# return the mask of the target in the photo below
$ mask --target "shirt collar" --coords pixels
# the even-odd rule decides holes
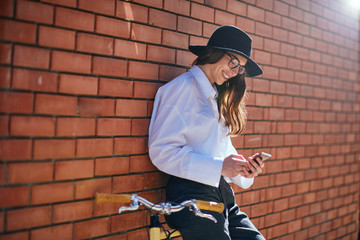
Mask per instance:
[[[217,96],[217,91],[214,85],[213,87],[203,71],[198,66],[194,65],[190,70],[190,71],[193,75],[197,81],[199,85],[200,89],[203,93],[206,98],[207,98],[210,96],[214,98],[218,97]]]

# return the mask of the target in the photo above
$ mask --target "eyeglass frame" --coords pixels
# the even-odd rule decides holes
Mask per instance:
[[[237,75],[241,75],[245,73],[246,71],[246,64],[241,66],[240,61],[237,57],[232,55],[227,52],[225,52],[226,55],[230,57],[230,62],[229,60],[228,66],[232,69],[238,68],[238,72]],[[238,62],[235,67],[234,65],[232,68],[231,64],[232,66],[231,61],[232,63],[234,59],[235,60]],[[242,71],[240,74],[241,69]]]

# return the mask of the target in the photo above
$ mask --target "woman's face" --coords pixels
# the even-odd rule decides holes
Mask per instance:
[[[241,67],[245,65],[247,61],[248,60],[240,55],[230,52],[228,54],[224,54],[223,58],[220,59],[217,63],[211,64],[206,64],[202,66],[201,67],[205,73],[211,83],[212,84],[216,83],[219,85],[221,85],[229,79],[237,75],[239,71],[239,67],[233,68],[233,69],[229,67],[229,63],[231,60],[231,58],[237,58],[240,63]]]

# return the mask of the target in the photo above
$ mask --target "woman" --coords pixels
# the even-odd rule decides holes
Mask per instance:
[[[211,213],[219,221],[215,224],[207,219],[197,217],[187,210],[167,217],[167,221],[170,226],[179,229],[184,240],[193,239],[214,239],[218,240],[233,239],[265,239],[236,204],[233,191],[228,182],[233,182],[243,188],[247,188],[252,185],[254,177],[261,173],[264,165],[261,159],[257,154],[247,159],[237,153],[230,140],[230,135],[239,135],[245,127],[246,114],[244,101],[246,94],[245,76],[252,77],[262,74],[262,70],[250,57],[252,40],[247,34],[237,27],[226,25],[218,28],[209,39],[207,46],[190,46],[189,50],[198,56],[191,69],[160,88],[156,95],[149,133],[149,154],[152,161],[160,170],[170,175],[166,191],[167,201],[180,202],[191,199],[197,199],[224,203],[225,209],[222,214]]]

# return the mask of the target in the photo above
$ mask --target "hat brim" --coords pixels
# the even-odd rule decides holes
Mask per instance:
[[[245,54],[240,51],[234,50],[234,49],[219,47],[215,46],[211,46],[211,48],[213,48],[226,51],[233,52],[240,55],[244,57],[248,60],[245,66],[246,70],[246,76],[249,77],[254,77],[263,74],[263,72],[259,65],[250,58]],[[204,49],[210,46],[192,45],[190,47],[189,45],[189,50],[194,54],[198,56],[199,56]]]

